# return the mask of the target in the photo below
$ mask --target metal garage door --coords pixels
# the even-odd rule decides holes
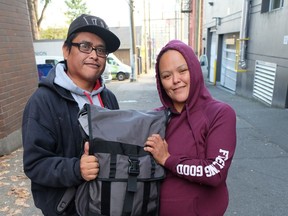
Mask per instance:
[[[224,37],[222,49],[222,57],[221,72],[221,76],[220,81],[221,85],[233,91],[237,90],[236,89],[237,73],[235,69],[236,55],[236,40],[235,35],[231,36],[232,35],[225,35]]]

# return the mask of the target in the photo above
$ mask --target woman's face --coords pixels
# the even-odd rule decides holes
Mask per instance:
[[[166,93],[171,98],[175,108],[179,112],[181,112],[184,106],[189,95],[190,87],[190,75],[187,64],[182,54],[175,50],[168,50],[161,56],[159,64],[159,73],[161,82]]]

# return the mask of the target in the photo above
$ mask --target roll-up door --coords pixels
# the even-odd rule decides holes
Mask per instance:
[[[227,35],[224,36],[224,37],[222,49],[222,56],[221,73],[221,77],[220,81],[221,85],[233,91],[237,90],[236,89],[237,73],[235,69],[236,55],[236,41],[235,36]]]
[[[209,77],[209,81],[213,83],[214,83],[216,79],[214,71],[215,69],[215,62],[217,59],[216,47],[217,43],[216,45],[217,40],[217,36],[215,32],[212,33],[211,46],[210,62]]]

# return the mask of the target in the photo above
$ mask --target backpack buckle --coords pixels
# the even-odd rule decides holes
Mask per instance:
[[[128,174],[134,176],[138,176],[140,172],[140,168],[139,164],[140,162],[138,158],[131,157],[130,156],[128,160],[130,165],[129,164],[128,170]]]

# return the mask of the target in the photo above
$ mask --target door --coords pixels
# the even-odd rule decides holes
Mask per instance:
[[[216,51],[217,43],[216,45],[217,41],[217,36],[215,32],[212,33],[211,42],[211,51],[210,55],[209,70],[209,81],[213,83],[217,82],[216,81],[216,77],[215,77],[216,75],[214,71],[216,69],[215,66],[217,58],[217,49]]]
[[[236,58],[236,38],[235,34],[227,34],[229,35],[224,35],[224,38],[222,46],[222,51],[221,76],[220,81],[221,85],[230,90],[235,91],[236,89],[237,73],[235,68]]]

